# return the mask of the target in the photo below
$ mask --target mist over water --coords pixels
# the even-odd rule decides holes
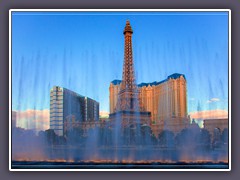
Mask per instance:
[[[18,128],[14,128],[12,132],[12,161],[45,161],[68,162],[89,162],[89,161],[106,163],[109,162],[127,163],[142,162],[148,163],[149,162],[175,163],[179,162],[192,163],[210,163],[208,162],[218,163],[223,162],[228,164],[228,149],[227,132],[223,133],[217,143],[211,143],[209,132],[203,129],[199,130],[185,129],[174,137],[173,132],[165,130],[156,137],[151,133],[151,129],[148,127],[138,126],[135,128],[126,128],[119,130],[122,128],[91,128],[84,132],[79,129],[75,129],[69,132],[67,137],[60,137],[54,134],[53,130],[41,131],[37,136],[30,130],[25,130]],[[139,127],[140,132],[137,131]]]

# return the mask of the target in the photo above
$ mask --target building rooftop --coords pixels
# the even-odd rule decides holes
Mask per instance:
[[[119,85],[122,81],[123,80],[114,80],[110,82],[114,85]]]
[[[136,86],[141,87],[150,85],[151,86],[155,85],[155,86],[163,83],[169,80],[170,79],[177,79],[181,77],[182,75],[183,77],[186,81],[185,75],[183,74],[175,73],[173,74],[168,76],[167,79],[163,80],[158,82],[156,81],[149,83],[141,83]],[[114,85],[118,85],[123,81],[121,80],[117,80],[117,79],[110,82]]]
[[[69,89],[62,87],[58,86],[54,86],[50,89],[53,90],[55,88],[62,88],[63,90],[64,91],[65,91],[74,95],[82,98],[86,98],[96,102],[99,103],[99,102],[93,99],[86,96],[81,95],[78,93]]]
[[[155,85],[155,86],[165,82],[168,80],[166,79],[164,80],[159,82],[155,81],[151,83],[144,83],[138,84],[138,87],[149,86],[150,85],[151,86]]]
[[[173,79],[177,79],[181,77],[179,76],[183,76],[183,77],[186,81],[185,75],[183,74],[175,73],[173,74],[169,76],[168,75],[168,79],[172,78]]]

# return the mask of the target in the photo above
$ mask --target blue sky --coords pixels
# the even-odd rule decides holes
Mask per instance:
[[[185,74],[187,82],[188,112],[218,109],[227,110],[228,106],[228,14],[224,12],[126,12],[57,12],[13,12],[12,17],[12,106],[13,110],[35,109],[40,110],[49,108],[49,94],[51,86],[58,85],[70,89],[80,94],[94,99],[100,102],[100,111],[109,111],[109,85],[112,80],[122,78],[122,71],[124,47],[124,41],[123,30],[128,18],[133,29],[133,53],[137,83],[159,81],[174,73],[180,73]]]

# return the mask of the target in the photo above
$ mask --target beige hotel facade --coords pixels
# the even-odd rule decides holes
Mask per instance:
[[[139,98],[145,110],[151,112],[151,120],[150,124],[154,134],[158,134],[164,129],[168,129],[176,133],[180,132],[183,129],[187,127],[190,123],[190,119],[187,114],[187,83],[185,75],[176,73],[169,76],[164,80],[159,82],[145,83],[138,84]],[[117,103],[119,90],[120,90],[121,80],[115,80],[110,83],[109,92],[110,110],[110,114],[115,112]]]

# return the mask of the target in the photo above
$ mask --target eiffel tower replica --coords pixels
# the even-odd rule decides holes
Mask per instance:
[[[120,90],[118,94],[118,98],[116,107],[115,112],[109,115],[110,121],[113,122],[113,123],[120,119],[122,127],[132,126],[136,126],[136,124],[141,124],[141,125],[145,124],[148,125],[150,124],[151,112],[148,112],[144,110],[142,103],[139,97],[139,92],[138,88],[136,84],[134,72],[133,54],[132,49],[132,37],[133,31],[131,27],[130,22],[127,20],[125,28],[123,33],[124,35],[125,40],[124,53],[124,63],[123,68],[122,81],[120,86]]]

